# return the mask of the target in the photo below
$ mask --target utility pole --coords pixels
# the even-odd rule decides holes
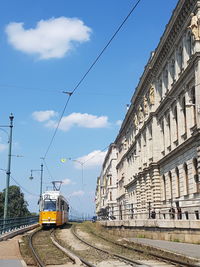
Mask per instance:
[[[40,200],[42,197],[42,191],[43,177],[43,165],[41,162],[41,173],[40,186]]]
[[[38,169],[34,169],[36,170],[32,169],[31,172],[31,176],[29,178],[31,181],[34,177],[33,176],[33,172],[36,171],[40,171],[40,200],[42,196],[42,192],[43,178],[43,164],[42,162],[40,167],[42,168]]]
[[[8,164],[6,174],[6,185],[5,194],[4,211],[4,223],[7,217],[8,211],[8,195],[10,180],[10,175],[11,171],[10,173],[11,165],[11,157],[12,141],[12,135],[13,121],[14,117],[12,113],[11,114],[9,117],[10,121],[10,125],[7,127],[10,127],[9,143],[8,158]]]

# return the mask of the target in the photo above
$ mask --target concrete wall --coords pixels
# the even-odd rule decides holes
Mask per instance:
[[[152,220],[150,219],[145,221],[143,220],[106,221],[100,221],[101,224],[114,234],[123,237],[129,237],[146,238],[162,240],[178,242],[184,242],[189,243],[200,244],[200,221],[194,220],[196,221],[186,220]]]

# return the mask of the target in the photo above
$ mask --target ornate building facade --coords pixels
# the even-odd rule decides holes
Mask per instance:
[[[111,175],[116,177],[116,199],[115,218],[120,219],[132,219],[151,218],[153,212],[160,219],[168,219],[173,216],[179,219],[199,219],[200,215],[200,92],[200,0],[180,0],[176,7],[161,39],[156,49],[151,55],[133,95],[130,106],[114,144],[116,149],[116,171]],[[105,172],[105,166],[108,157],[113,158],[109,151],[101,172]],[[101,175],[99,182],[107,190],[106,185]]]

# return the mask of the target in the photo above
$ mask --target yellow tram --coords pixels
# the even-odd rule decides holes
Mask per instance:
[[[64,197],[60,192],[61,191],[47,191],[43,193],[39,203],[40,207],[39,224],[43,226],[59,226],[64,224],[68,221],[69,211],[69,205],[67,201]]]

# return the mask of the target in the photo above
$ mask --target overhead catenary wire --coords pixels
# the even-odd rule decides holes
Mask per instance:
[[[18,183],[20,182],[16,182],[18,181],[12,177],[14,176],[11,176],[11,179],[24,191],[30,195],[39,197],[39,193],[38,195],[30,192],[22,186]]]
[[[68,94],[68,97],[66,103],[64,107],[61,115],[58,122],[55,130],[48,146],[43,158],[45,159],[48,153],[56,135],[62,119],[71,97],[78,88],[82,83],[85,79],[86,77],[93,68],[105,51],[109,46],[118,33],[126,22],[130,16],[136,8],[140,2],[142,0],[138,0],[134,5],[128,14],[111,37],[107,43],[98,55],[85,73],[79,81],[71,92],[64,92]]]

